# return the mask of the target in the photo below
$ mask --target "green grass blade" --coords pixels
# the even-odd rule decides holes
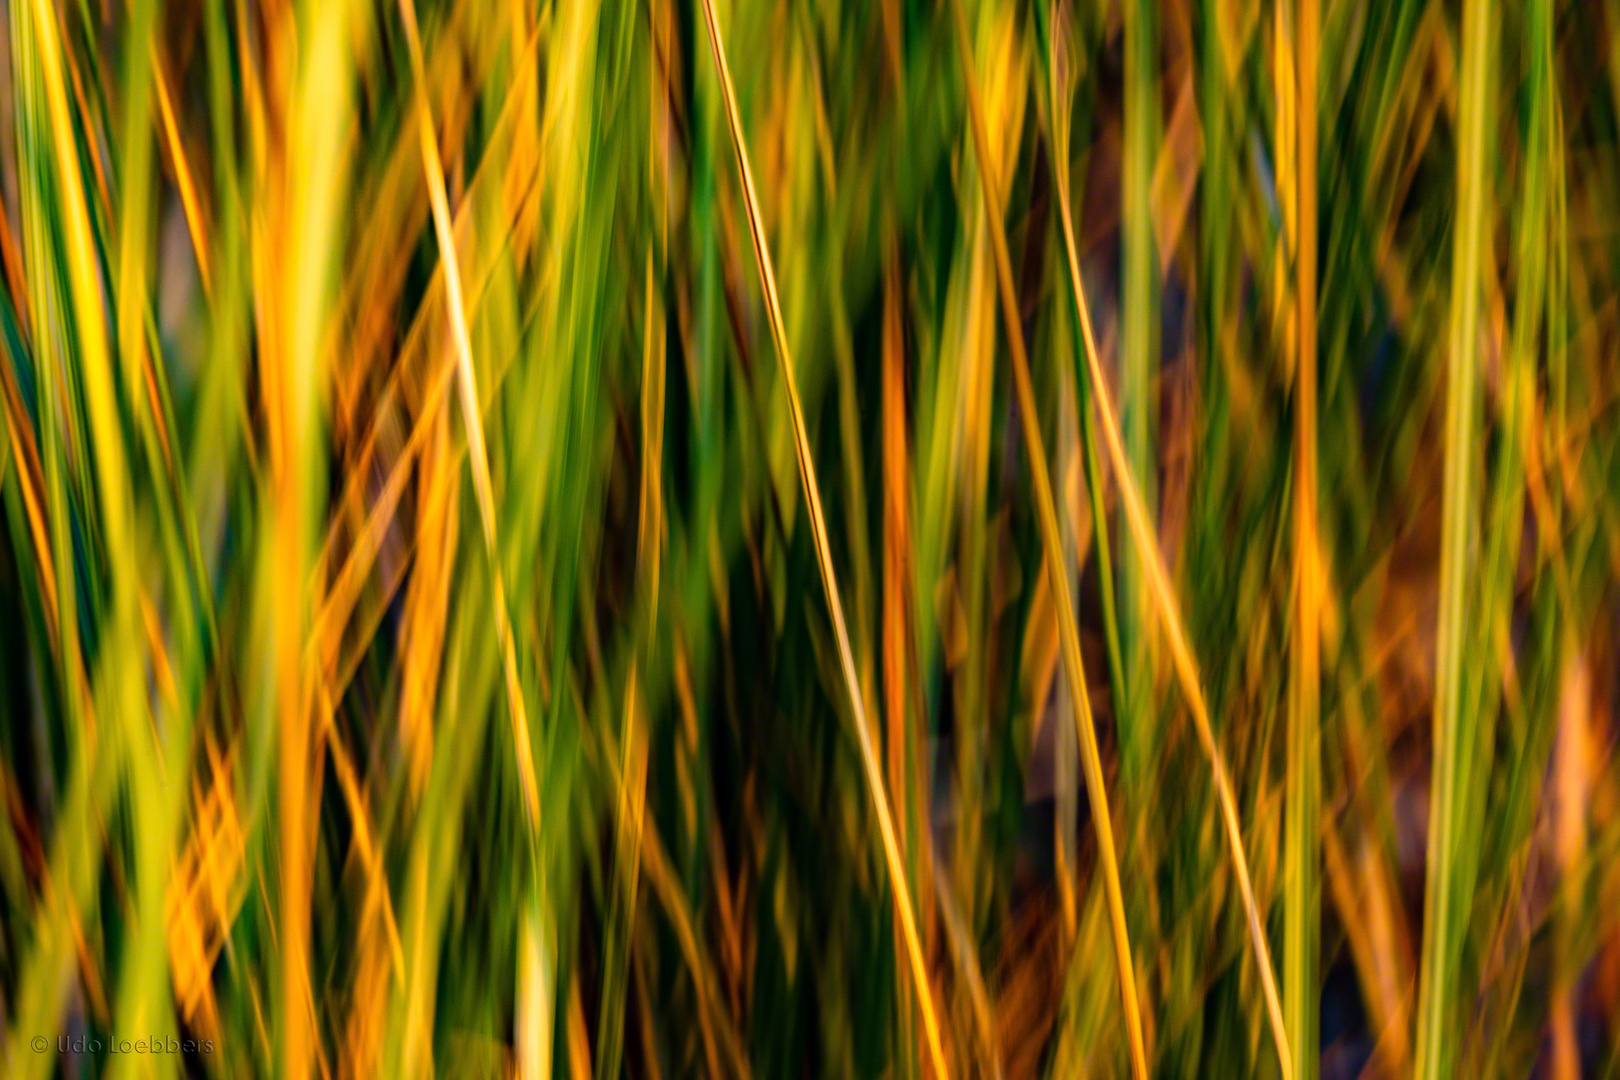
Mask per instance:
[[[1457,184],[1446,382],[1445,448],[1432,782],[1428,836],[1423,945],[1419,976],[1415,1075],[1421,1080],[1437,1080],[1452,1074],[1459,1043],[1454,1010],[1461,999],[1458,984],[1462,949],[1468,930],[1480,851],[1467,841],[1471,824],[1483,811],[1480,763],[1475,756],[1483,717],[1469,709],[1469,676],[1464,651],[1471,619],[1470,567],[1477,541],[1476,510],[1477,424],[1480,390],[1481,305],[1487,262],[1491,209],[1485,184],[1489,152],[1487,119],[1494,107],[1493,46],[1495,15],[1491,0],[1469,0],[1464,4],[1460,64]]]

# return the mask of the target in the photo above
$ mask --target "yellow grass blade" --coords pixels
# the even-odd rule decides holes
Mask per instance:
[[[875,751],[837,584],[807,431],[779,304],[777,289],[720,29],[712,0],[704,0],[704,16],[722,91],[732,142],[741,176],[752,243],[789,407],[797,463],[805,498],[817,562],[832,621],[862,764],[877,819],[905,946],[909,956],[935,1076],[941,1080],[951,1076],[947,1066],[903,862],[881,768]]]
[[[416,110],[424,171],[444,272],[446,296],[457,359],[460,395],[476,498],[492,570],[496,629],[503,660],[504,675],[521,787],[531,830],[539,829],[539,795],[525,705],[517,667],[515,645],[506,603],[497,538],[492,484],[482,422],[453,229],[426,85],[425,68],[413,0],[399,0],[416,89]]]
[[[1248,866],[1236,804],[1223,755],[1215,740],[1194,657],[1146,507],[1130,472],[1121,431],[1102,368],[1081,280],[1074,224],[1066,190],[1056,192],[1071,283],[1080,315],[1085,355],[1109,459],[1119,487],[1132,539],[1140,555],[1149,597],[1170,650],[1173,666],[1188,704],[1201,745],[1211,763],[1218,802],[1256,958],[1283,1078],[1293,1080],[1293,1067],[1273,965]]]
[[[970,119],[995,262],[996,275],[1026,451],[1030,466],[1047,572],[1056,609],[1065,673],[1074,710],[1110,920],[1133,1075],[1142,1080],[1148,1076],[1148,1061],[1112,828],[1112,821],[1080,650],[1078,630],[1049,475],[1001,213],[1000,181],[994,175],[965,20],[960,0],[951,0],[958,56],[966,85]]]

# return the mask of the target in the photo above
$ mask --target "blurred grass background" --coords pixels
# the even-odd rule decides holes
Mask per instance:
[[[2,0],[0,64],[0,493],[0,1073],[7,1077],[1059,1077],[1620,1078],[1620,1],[1582,0]],[[210,1040],[208,1053],[58,1053],[56,1037]]]

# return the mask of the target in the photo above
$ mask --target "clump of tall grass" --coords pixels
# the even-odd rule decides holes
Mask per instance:
[[[1508,0],[755,3],[732,0],[111,0],[5,0],[0,27],[0,538],[0,1075],[1038,1078],[1042,1076],[1620,1077],[1620,417],[1620,198],[1620,6]]]

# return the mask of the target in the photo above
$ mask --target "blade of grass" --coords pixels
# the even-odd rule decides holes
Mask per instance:
[[[1318,1063],[1316,1023],[1320,1005],[1317,981],[1319,930],[1320,675],[1322,560],[1318,536],[1317,321],[1316,133],[1319,0],[1298,0],[1293,9],[1293,88],[1279,87],[1279,98],[1292,97],[1292,114],[1295,161],[1288,201],[1293,244],[1292,314],[1295,353],[1293,494],[1294,602],[1286,741],[1284,942],[1282,968],[1286,1023],[1300,1080],[1314,1080]],[[1279,24],[1278,48],[1288,41]]]
[[[193,246],[200,282],[205,293],[212,293],[212,274],[207,233],[197,192],[177,124],[171,96],[161,61],[154,45],[150,62],[165,140],[169,149],[171,164]]]
[[[275,1008],[277,1071],[293,1080],[303,1080],[323,1057],[311,976],[314,949],[311,929],[322,780],[320,738],[311,723],[313,700],[303,656],[310,615],[308,593],[317,525],[326,496],[320,457],[325,420],[319,395],[332,351],[332,254],[341,248],[341,205],[347,161],[345,135],[350,113],[349,11],[346,3],[308,4],[277,27],[276,53],[299,60],[284,76],[286,137],[269,152],[269,169],[278,179],[257,211],[259,224],[278,222],[273,238],[266,228],[263,271],[270,296],[260,330],[268,348],[260,373],[269,437],[269,468],[264,493],[272,518],[261,536],[260,617],[274,653],[261,693],[275,719],[273,730],[278,752],[273,803],[276,815],[273,854],[279,866]]]
[[[500,564],[493,490],[481,414],[454,235],[427,89],[425,67],[413,0],[399,0],[416,91],[415,107],[424,172],[444,273],[446,297],[456,355],[462,411],[478,509],[492,569],[496,632],[500,649],[520,781],[531,832],[539,830],[539,794],[524,697],[516,661],[516,653]]]
[[[1217,798],[1267,1005],[1268,1016],[1285,1080],[1293,1077],[1292,1060],[1263,922],[1255,897],[1234,796],[1223,755],[1215,739],[1194,658],[1146,507],[1132,474],[1121,429],[1108,392],[1081,279],[1073,218],[1066,190],[1060,189],[1057,194],[1071,286],[1080,315],[1087,365],[1105,443],[1119,489],[1132,542],[1143,567],[1150,605],[1164,634],[1199,740],[1211,764]]]
[[[999,294],[1026,451],[1029,461],[1047,573],[1051,583],[1068,686],[1078,732],[1116,955],[1121,1002],[1133,1075],[1142,1080],[1148,1076],[1147,1053],[1112,830],[1112,821],[1083,666],[1068,574],[1049,476],[1001,211],[1000,182],[993,174],[965,16],[960,0],[950,0],[958,59],[961,68],[992,245]]]
[[[971,238],[966,245],[962,298],[966,318],[957,416],[958,470],[955,480],[954,579],[950,587],[963,649],[953,666],[953,709],[965,722],[955,725],[953,795],[956,812],[949,860],[964,921],[981,933],[984,929],[986,884],[981,870],[994,847],[988,807],[995,803],[994,777],[986,774],[985,762],[993,747],[991,724],[995,635],[989,628],[992,618],[990,579],[1005,547],[994,521],[991,462],[996,445],[994,395],[996,356],[996,298],[988,283],[994,272],[985,258],[994,222],[989,215],[966,212],[964,225]],[[985,88],[995,107],[997,130],[1022,128],[1021,39],[1012,9],[992,6],[982,28],[984,47],[993,81]],[[990,153],[1012,153],[1004,137]]]
[[[901,273],[892,222],[887,231],[883,294],[883,333],[881,349],[881,439],[883,526],[882,671],[891,793],[899,814],[899,835],[910,856],[911,881],[916,890],[925,946],[933,942],[933,854],[930,824],[931,786],[925,755],[928,732],[928,712],[920,682],[914,614],[916,610],[915,486],[907,437],[909,429],[905,391],[906,350]],[[908,1079],[919,1075],[918,1007],[901,992],[901,1040],[906,1049],[902,1075]]]
[[[1476,754],[1480,717],[1469,710],[1465,648],[1469,639],[1471,562],[1476,539],[1476,416],[1480,394],[1480,315],[1490,219],[1485,184],[1488,152],[1486,119],[1492,110],[1491,58],[1494,14],[1492,0],[1465,0],[1463,12],[1458,138],[1456,223],[1454,229],[1445,418],[1445,448],[1433,738],[1433,773],[1429,820],[1423,932],[1419,979],[1415,1076],[1420,1080],[1437,1080],[1450,1075],[1459,1040],[1453,1017],[1462,947],[1467,931],[1479,851],[1464,842],[1469,820],[1479,814]]]
[[[1096,548],[1098,583],[1111,686],[1122,692],[1126,683],[1116,592],[1116,570],[1106,508],[1103,476],[1092,417],[1091,380],[1086,377],[1083,353],[1074,350],[1074,372],[1081,455],[1093,523],[1093,541]],[[1055,13],[1041,22],[1044,35],[1052,143],[1051,159],[1057,188],[1066,194],[1072,190],[1070,169],[1071,135],[1072,60],[1059,51],[1065,29]],[[1070,304],[1069,309],[1076,328],[1079,324],[1080,312]],[[1044,15],[1044,8],[1037,7],[1037,15]]]
[[[883,778],[873,744],[834,571],[814,465],[778,299],[776,286],[734,91],[713,0],[704,0],[704,18],[721,88],[734,152],[741,177],[751,238],[789,408],[797,463],[804,494],[818,566],[831,618],[863,768],[877,818],[897,914],[910,960],[935,1076],[944,1080],[949,1076],[902,857]]]
[[[1152,187],[1160,123],[1158,91],[1159,52],[1155,29],[1157,0],[1124,0],[1124,156],[1122,182],[1122,285],[1120,345],[1120,416],[1131,470],[1147,504],[1153,506],[1157,487],[1154,442],[1157,424],[1158,308]],[[1153,702],[1149,599],[1144,553],[1125,545],[1119,557],[1119,611],[1125,682],[1115,690],[1121,700],[1121,742],[1126,772],[1133,783],[1140,779],[1157,742],[1158,717]]]

